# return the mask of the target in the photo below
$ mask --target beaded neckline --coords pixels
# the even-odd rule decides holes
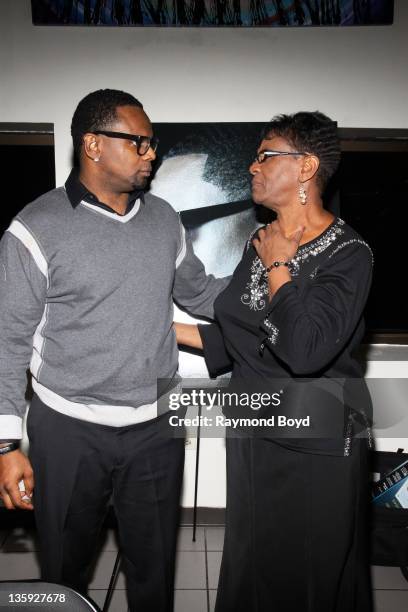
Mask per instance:
[[[338,217],[335,217],[331,223],[318,235],[314,238],[298,247],[298,251],[306,247],[308,247],[325,236],[327,232],[331,231],[336,224],[339,222],[344,225],[344,221]]]
[[[289,262],[288,268],[292,276],[298,276],[302,264],[306,263],[309,258],[316,256],[325,250],[344,233],[343,227],[346,223],[338,217],[324,230],[324,232],[311,241],[300,246],[295,256]],[[252,262],[250,273],[251,277],[245,288],[246,292],[241,297],[241,302],[246,305],[252,310],[258,311],[263,309],[266,304],[265,296],[269,294],[266,270],[260,259],[257,255]],[[251,243],[252,235],[248,242],[248,248]]]
[[[316,256],[325,250],[344,233],[343,227],[345,223],[342,219],[337,217],[328,227],[324,232],[311,241],[300,246],[296,254],[289,263],[289,269],[292,276],[298,275],[301,264],[305,263],[309,258],[311,256]]]

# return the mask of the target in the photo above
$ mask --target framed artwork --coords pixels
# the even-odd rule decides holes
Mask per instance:
[[[251,199],[249,166],[254,158],[264,123],[172,123],[168,124],[155,124],[154,130],[159,139],[158,157],[150,191],[169,202],[179,214],[192,240],[195,252],[205,264],[207,271],[217,276],[224,276],[232,273],[240,258],[247,239],[256,225],[258,212]]]
[[[264,123],[155,123],[154,132],[159,139],[158,155],[149,192],[168,201],[180,215],[196,254],[204,264],[207,272],[219,277],[231,275],[242,255],[247,240],[253,231],[262,221],[257,218],[263,209],[254,206],[251,197],[251,178],[249,167],[256,153]],[[181,351],[179,358],[179,371],[183,377],[200,378],[209,376],[204,360],[201,356]],[[175,306],[175,321],[197,322]]]
[[[174,26],[221,27],[225,26],[246,27],[262,26],[269,27],[339,26],[384,25],[393,23],[394,0],[32,0],[32,16],[34,25],[129,26],[159,26],[170,27]]]

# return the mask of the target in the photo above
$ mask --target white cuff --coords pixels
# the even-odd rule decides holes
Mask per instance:
[[[15,415],[0,415],[0,440],[5,440],[22,439],[23,436],[22,431],[22,418]]]

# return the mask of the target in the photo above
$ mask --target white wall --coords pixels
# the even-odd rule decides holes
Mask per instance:
[[[86,93],[103,86],[127,90],[140,98],[152,120],[159,122],[185,121],[267,121],[274,113],[321,109],[345,127],[408,127],[407,99],[408,3],[404,0],[395,0],[395,24],[383,27],[278,29],[272,28],[247,29],[139,28],[39,27],[31,24],[30,0],[1,0],[0,51],[0,121],[54,122],[55,126],[57,183],[63,183],[69,169],[70,155],[69,123],[76,104]]]
[[[216,29],[36,27],[31,24],[30,0],[1,0],[0,47],[0,122],[52,122],[55,127],[57,185],[63,183],[69,171],[71,154],[69,128],[71,116],[78,100],[94,89],[105,87],[124,89],[139,97],[153,122],[193,121],[266,121],[275,113],[320,109],[336,119],[341,127],[408,128],[408,88],[407,71],[408,49],[408,1],[395,0],[395,24],[389,27],[277,29]],[[203,443],[199,505],[222,506],[225,498],[223,441],[206,439]],[[184,505],[192,505],[193,452],[188,450]],[[408,377],[407,362],[401,362],[402,376]]]

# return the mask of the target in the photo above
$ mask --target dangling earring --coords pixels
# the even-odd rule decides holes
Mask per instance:
[[[298,190],[299,198],[301,205],[306,205],[307,201],[307,192],[303,185],[301,184],[300,183]]]

